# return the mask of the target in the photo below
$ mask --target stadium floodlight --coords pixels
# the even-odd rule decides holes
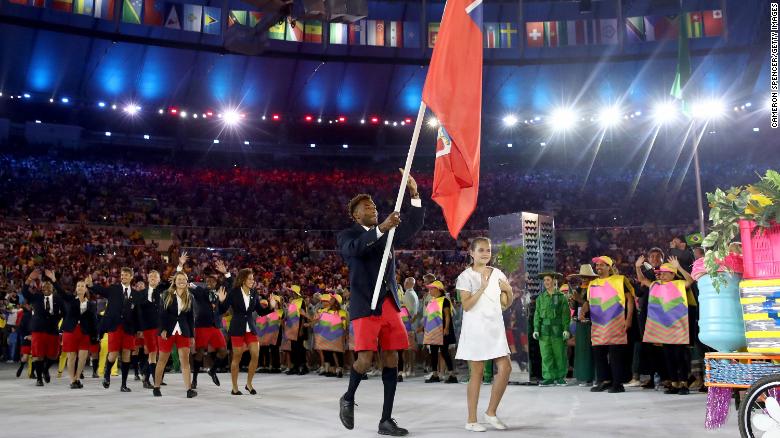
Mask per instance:
[[[125,113],[131,116],[134,116],[140,111],[140,107],[134,103],[129,103],[123,109]]]
[[[692,105],[692,114],[694,118],[711,120],[720,118],[726,113],[724,101],[718,99],[707,99],[696,102]]]
[[[511,127],[515,126],[518,122],[517,116],[510,114],[503,117],[503,122],[505,127]]]
[[[678,114],[678,110],[677,106],[674,102],[670,101],[666,101],[655,104],[653,111],[653,117],[656,122],[660,124],[665,124],[669,123],[673,121],[677,118]]]
[[[241,116],[237,110],[233,108],[228,108],[223,111],[222,115],[222,119],[225,125],[230,127],[235,126],[240,122]]]
[[[435,128],[439,126],[439,124],[438,120],[434,117],[430,117],[427,122],[428,126],[432,128]]]
[[[577,116],[575,112],[572,108],[565,107],[561,107],[553,110],[550,116],[550,123],[554,130],[559,130],[564,131],[573,128],[577,120]]]
[[[598,120],[602,127],[607,128],[615,126],[619,124],[622,118],[620,108],[616,106],[609,106],[601,109],[599,113]]]
[[[98,107],[103,108],[107,107],[106,106],[105,102],[101,102],[103,101],[99,102],[98,103]]]

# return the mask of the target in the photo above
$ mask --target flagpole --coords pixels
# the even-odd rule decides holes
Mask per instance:
[[[693,139],[693,156],[695,171],[695,176],[697,195],[697,202],[699,222],[699,227],[702,238],[706,235],[703,196],[698,149],[705,130],[706,130],[707,126],[706,122],[703,127],[700,135],[696,135],[696,130],[695,128],[696,124],[695,119],[691,121],[694,135]]]
[[[416,121],[415,127],[408,152],[401,182],[395,205],[394,212],[400,212],[401,207],[404,197],[412,163],[418,142],[419,137],[426,108],[426,104],[421,101]],[[372,311],[376,309],[379,293],[387,266],[389,256],[396,228],[394,227],[388,233],[385,245],[378,275],[373,292],[371,307]]]

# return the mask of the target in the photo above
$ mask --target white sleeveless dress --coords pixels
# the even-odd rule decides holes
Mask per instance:
[[[455,359],[475,361],[490,360],[506,356],[510,354],[500,302],[500,294],[499,279],[507,281],[506,276],[500,270],[493,268],[485,291],[471,309],[463,312],[462,326]],[[482,281],[480,274],[469,267],[458,276],[455,289],[472,293],[480,289]]]

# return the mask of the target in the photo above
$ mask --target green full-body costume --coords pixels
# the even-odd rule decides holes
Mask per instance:
[[[564,336],[564,332],[568,333],[570,321],[570,311],[568,301],[565,295],[556,288],[552,294],[544,290],[537,298],[534,319],[534,329],[540,334],[538,338],[542,360],[542,378],[548,383],[564,381],[568,370],[568,362],[566,352],[566,340]]]

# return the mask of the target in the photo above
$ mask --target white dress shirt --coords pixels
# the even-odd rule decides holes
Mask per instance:
[[[44,296],[45,301],[47,301],[44,304],[44,310],[45,308],[45,307],[48,303],[49,313],[52,314],[54,313],[53,304],[53,295],[47,295],[49,296]]]
[[[88,303],[87,301],[84,301],[80,302],[80,312],[81,314],[85,313],[87,309]]]
[[[148,300],[149,302],[153,302],[153,296],[154,288],[150,286],[149,285],[148,292]]]
[[[242,294],[245,306],[245,310],[249,308],[250,294],[244,294],[242,289]],[[246,332],[251,332],[250,327],[248,321],[246,327]]]
[[[177,315],[180,315],[182,310],[182,306],[183,306],[182,300],[178,294],[179,293],[175,293],[176,298],[177,302]],[[178,320],[171,334],[172,335],[182,334],[182,332]]]
[[[420,208],[422,206],[421,199],[419,198],[412,198],[411,201],[411,205],[414,207]],[[384,233],[380,231],[379,227],[377,226],[374,228],[376,229],[377,239],[378,239],[382,237]],[[370,227],[363,226],[363,227],[366,231],[370,230]]]

